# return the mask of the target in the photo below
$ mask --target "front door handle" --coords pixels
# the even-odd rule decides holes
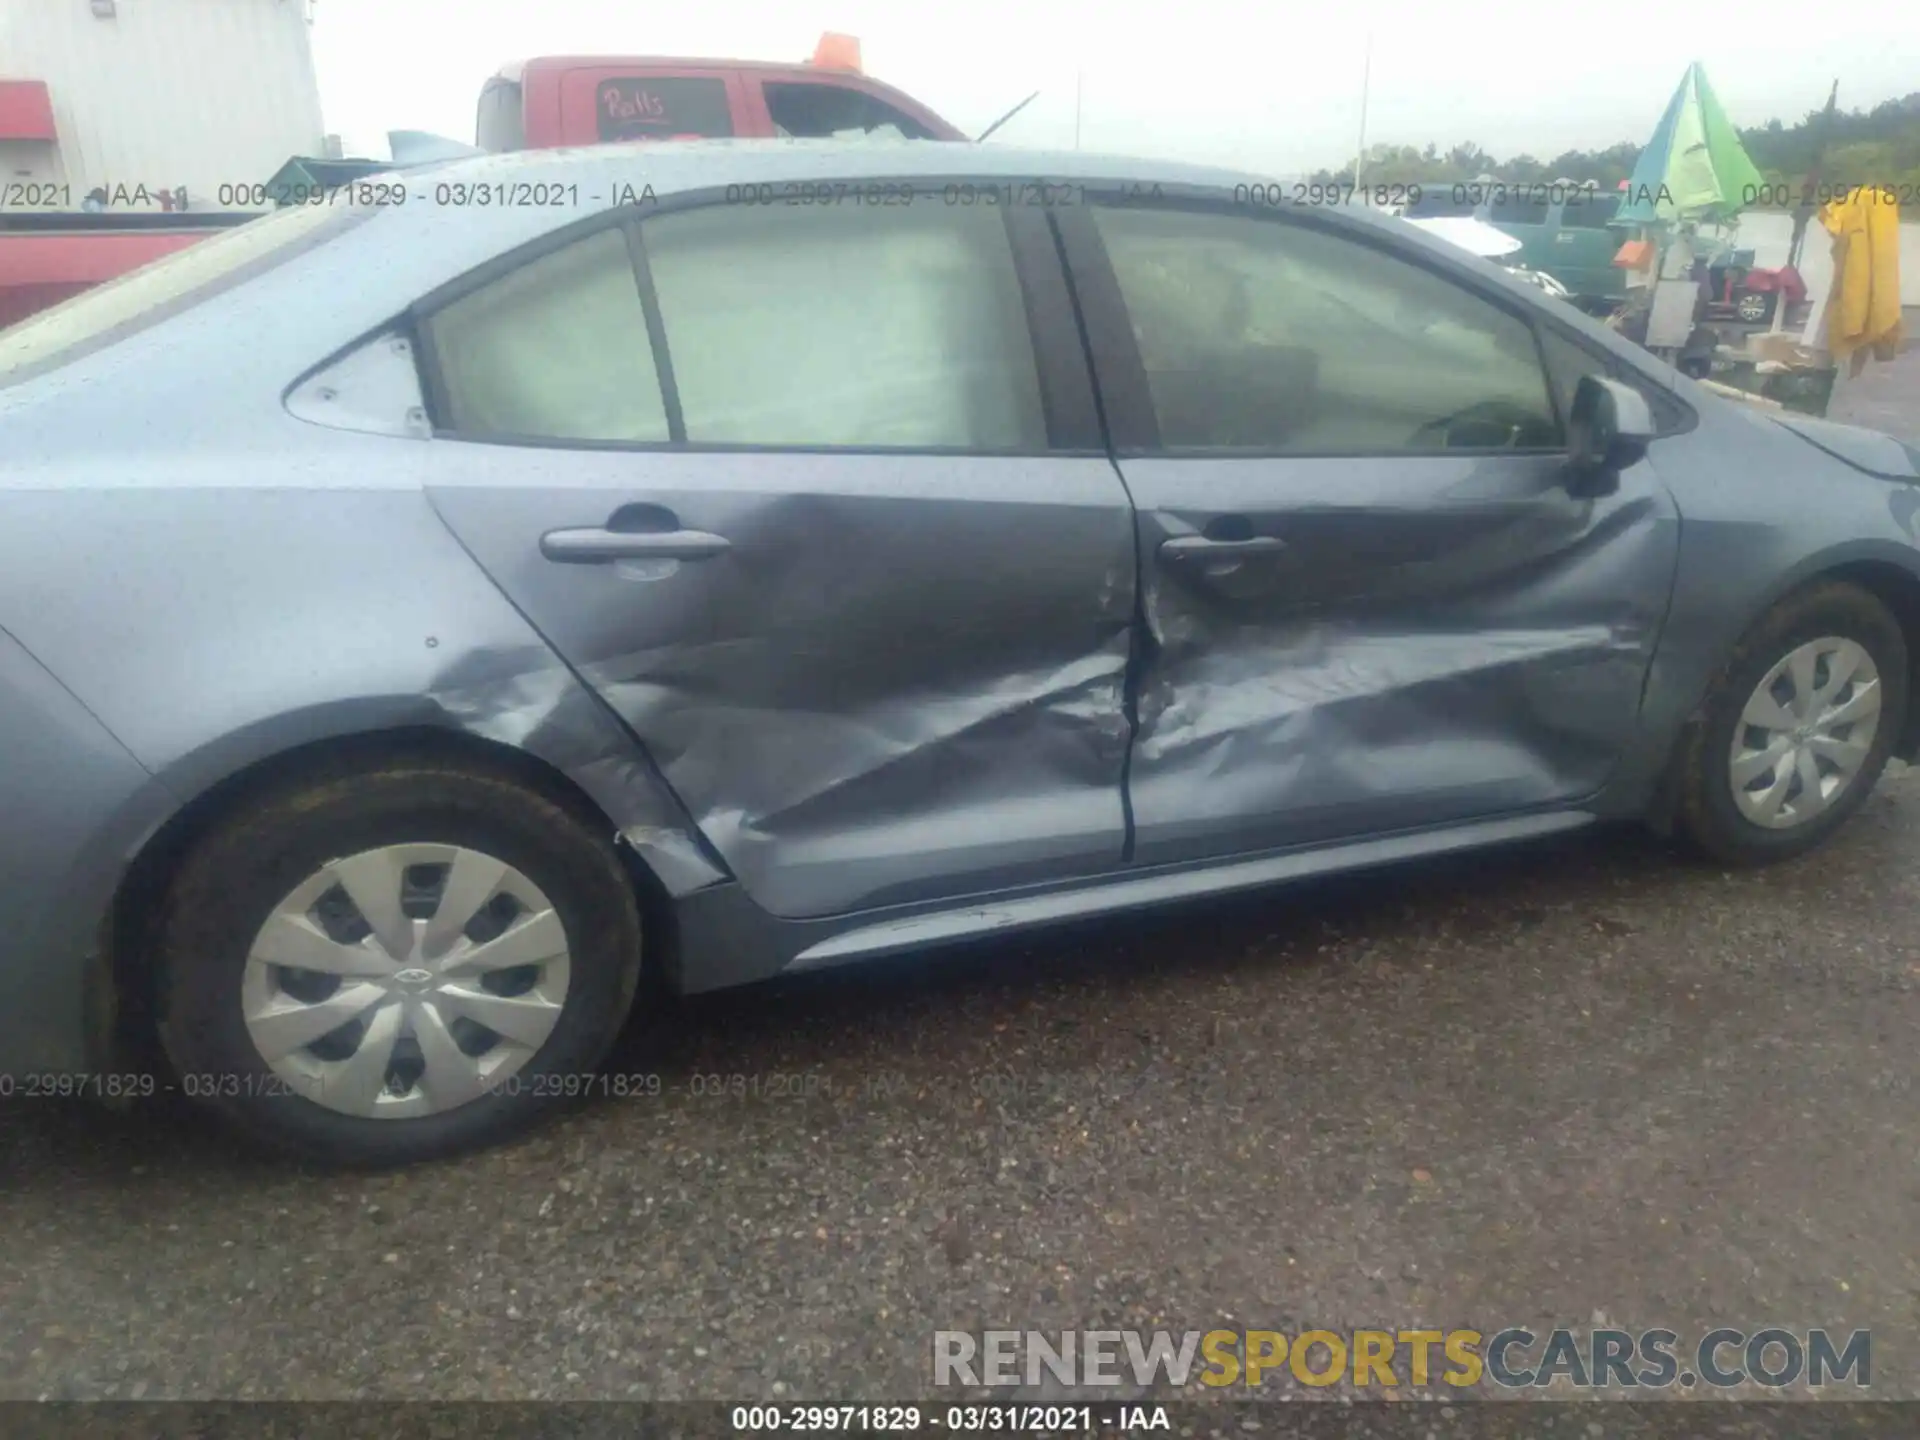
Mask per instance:
[[[596,528],[550,530],[540,538],[540,551],[545,558],[558,563],[593,564],[635,559],[708,560],[730,549],[730,541],[719,535],[695,530],[639,531],[633,532]]]
[[[1254,536],[1237,539],[1215,539],[1201,534],[1171,538],[1163,542],[1159,548],[1160,555],[1169,562],[1234,560],[1247,557],[1278,554],[1287,548],[1285,540],[1270,536]]]

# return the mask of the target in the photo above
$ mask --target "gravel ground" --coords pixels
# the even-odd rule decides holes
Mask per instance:
[[[1788,868],[1736,875],[1684,862],[1635,832],[1604,834],[973,948],[687,1004],[662,1051],[624,1047],[613,1072],[663,1076],[658,1097],[599,1100],[515,1147],[395,1174],[327,1176],[237,1153],[191,1113],[160,1102],[123,1116],[41,1101],[0,1112],[0,1398],[896,1399],[929,1394],[930,1334],[942,1328],[1237,1328],[1666,1326],[1691,1339],[1718,1325],[1871,1328],[1875,1395],[1920,1397],[1920,1159],[1913,1122],[1920,1015],[1920,772],[1900,770],[1834,845]],[[714,1096],[703,1076],[740,1077],[744,1095]]]

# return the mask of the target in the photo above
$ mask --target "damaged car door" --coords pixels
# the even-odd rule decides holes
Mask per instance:
[[[1145,635],[1136,677],[1138,728],[1128,780],[1138,863],[1155,863],[1325,842],[1571,804],[1601,788],[1631,734],[1672,580],[1677,538],[1676,509],[1649,462],[1633,463],[1595,494],[1571,477],[1564,426],[1526,304],[1351,219],[1166,201],[1098,206],[1060,215],[1121,469],[1138,509]]]
[[[761,906],[779,916],[823,915],[1104,870],[1123,856],[1124,686],[1134,600],[1133,523],[1126,493],[1105,453],[1056,249],[1042,217],[912,202],[907,204],[794,206],[705,202],[651,210],[512,258],[433,302],[420,325],[435,412],[432,502],[481,564],[638,737],[719,857]]]

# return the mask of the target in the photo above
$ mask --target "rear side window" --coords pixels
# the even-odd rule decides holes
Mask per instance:
[[[426,323],[444,391],[440,427],[468,439],[507,438],[618,442],[662,442],[669,438],[666,413],[637,283],[623,230],[614,226],[532,260],[504,277],[449,303]]]
[[[691,136],[711,138],[731,137],[734,130],[725,81],[716,77],[670,76],[634,76],[604,78],[596,88],[597,134],[602,142],[662,139]]]
[[[438,428],[465,439],[760,447],[925,448],[1031,453],[1048,448],[1044,410],[1024,304],[1003,219],[997,209],[877,208],[850,205],[784,209],[734,205],[668,213],[639,227],[665,338],[665,367],[652,341],[625,230],[615,225],[545,254],[451,301],[423,322],[438,377]]]
[[[698,444],[1042,451],[1047,439],[1035,357],[1005,224],[998,210],[833,205],[800,208],[717,206],[656,216],[639,227],[660,310],[687,441]]]

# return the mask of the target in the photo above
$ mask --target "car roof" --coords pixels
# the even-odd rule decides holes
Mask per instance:
[[[1272,177],[1166,160],[925,140],[844,140],[762,138],[643,142],[515,151],[447,162],[431,167],[433,181],[494,185],[522,182],[650,187],[656,196],[737,184],[773,184],[825,179],[942,179],[962,175],[990,179],[1096,183],[1131,183],[1225,189],[1238,185],[1274,183]]]

